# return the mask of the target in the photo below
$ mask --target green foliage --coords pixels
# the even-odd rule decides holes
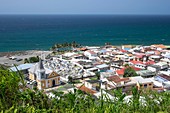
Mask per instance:
[[[8,71],[10,70],[0,69],[0,109],[5,109],[11,107],[12,107],[13,104],[14,106],[17,99],[17,96],[19,92],[19,84],[20,78],[16,73],[12,72]]]
[[[70,76],[68,76],[68,82],[71,83],[73,82],[73,78]]]
[[[39,57],[38,56],[36,57],[30,57],[29,60],[30,63],[34,63],[39,61]]]
[[[124,77],[129,77],[138,76],[134,69],[131,67],[127,67],[124,72],[123,78]]]
[[[15,73],[11,72],[8,70],[4,69],[0,69],[0,111],[3,113],[58,113],[157,113],[155,112],[164,113],[168,113],[170,110],[170,94],[169,92],[165,92],[159,93],[152,91],[140,91],[135,88],[132,89],[132,98],[127,102],[124,101],[126,96],[127,95],[123,94],[121,90],[113,90],[111,94],[115,97],[114,99],[110,99],[107,94],[103,94],[103,90],[102,90],[100,99],[97,99],[97,100],[90,95],[86,94],[86,96],[82,91],[74,89],[74,93],[72,93],[64,94],[63,92],[53,91],[54,96],[53,98],[49,97],[42,91],[36,90],[38,89],[31,90],[26,88],[23,82],[22,75],[19,74],[21,73]],[[140,99],[140,98],[143,97],[144,101],[142,103]]]
[[[100,72],[97,72],[96,75],[97,79],[100,80]]]
[[[29,59],[25,58],[24,61],[24,63],[34,63],[39,61],[39,56],[35,56],[37,57],[30,57]]]
[[[24,60],[24,63],[29,63],[29,61],[26,57]]]
[[[67,42],[63,43],[58,43],[54,45],[49,49],[52,51],[57,51],[55,50],[62,51],[67,51],[68,50],[69,51],[71,47],[79,47],[82,46],[74,41],[70,43]]]

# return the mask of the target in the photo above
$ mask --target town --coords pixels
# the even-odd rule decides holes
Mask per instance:
[[[86,94],[90,94],[99,99],[101,95],[101,90],[111,98],[115,98],[111,91],[117,89],[121,89],[123,93],[124,93],[130,96],[132,93],[132,88],[137,87],[140,91],[140,89],[147,90],[154,90],[160,92],[162,92],[170,90],[170,47],[162,44],[156,44],[148,46],[134,45],[129,45],[115,46],[108,44],[104,46],[87,46],[75,47],[68,51],[60,52],[60,54],[56,54],[58,49],[53,48],[53,52],[51,50],[49,55],[41,53],[39,57],[39,62],[35,63],[24,63],[17,66],[10,67],[10,71],[20,71],[24,74],[25,80],[28,88],[32,89],[35,87],[40,90],[43,90],[48,96],[53,97],[52,91],[60,91],[66,93],[70,92],[74,92],[74,89],[78,89]]]

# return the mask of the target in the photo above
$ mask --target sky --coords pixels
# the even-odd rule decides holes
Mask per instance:
[[[0,0],[0,14],[150,14],[161,14],[170,15],[170,0]]]

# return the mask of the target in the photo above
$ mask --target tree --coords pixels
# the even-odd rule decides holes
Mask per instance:
[[[138,76],[134,69],[131,67],[127,67],[124,72],[123,78],[124,77],[129,77]]]
[[[56,49],[55,45],[54,47],[53,45],[50,49],[51,51],[55,51]]]
[[[124,67],[129,67],[129,64],[125,64]]]
[[[29,61],[26,57],[24,60],[24,63],[29,63]]]
[[[30,63],[34,63],[39,61],[39,57],[38,56],[36,57],[30,57],[29,60]]]
[[[73,82],[73,78],[70,76],[68,76],[68,82],[72,83]]]
[[[100,72],[97,72],[96,75],[97,79],[100,80]]]

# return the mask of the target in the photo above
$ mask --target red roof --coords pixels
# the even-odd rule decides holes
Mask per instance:
[[[144,64],[146,65],[152,65],[156,63],[153,61],[149,61]]]
[[[122,69],[116,71],[118,75],[123,75],[126,68],[122,68]],[[140,68],[134,67],[130,67],[132,68],[136,71],[142,70]]]
[[[137,53],[136,52],[135,57],[139,58],[143,58],[146,54],[142,53]]]
[[[130,67],[132,68],[136,71],[142,70],[140,68],[134,67]]]
[[[93,94],[97,92],[88,88],[83,85],[83,86],[78,87],[78,89],[86,93],[94,95]]]
[[[123,75],[124,73],[124,69],[125,71],[124,67],[123,69],[118,70],[115,72],[119,75]]]
[[[91,54],[97,54],[93,51],[89,50],[86,52],[89,52]]]
[[[123,50],[119,50],[122,52],[126,52],[128,51],[121,49]]]

